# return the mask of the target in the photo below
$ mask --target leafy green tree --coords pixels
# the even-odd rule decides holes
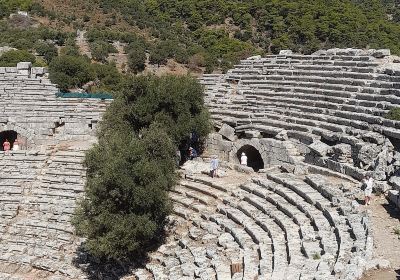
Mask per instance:
[[[49,66],[49,77],[51,81],[59,86],[62,91],[66,91],[72,88],[77,88],[81,87],[86,83],[94,79],[95,75],[89,60],[81,56],[76,56],[62,55],[57,57],[52,60]]]
[[[35,44],[35,49],[37,53],[41,56],[43,56],[44,60],[48,63],[50,63],[54,57],[58,56],[58,51],[54,44],[49,43],[41,41]]]
[[[100,128],[98,144],[88,152],[86,159],[88,179],[85,190],[86,196],[81,202],[73,221],[78,233],[87,237],[86,248],[95,256],[101,259],[120,261],[128,261],[144,255],[162,237],[167,215],[171,213],[171,203],[168,197],[168,191],[176,184],[175,163],[175,152],[178,144],[186,141],[190,132],[196,131],[200,137],[205,137],[209,131],[209,119],[203,104],[203,91],[199,83],[194,78],[167,76],[159,78],[154,76],[136,76],[127,80],[113,102],[108,108]]]
[[[146,55],[144,48],[142,48],[138,47],[138,48],[131,49],[128,54],[128,66],[131,71],[135,73],[137,73],[142,71],[145,69]]]
[[[93,41],[95,42],[90,43],[90,48],[92,56],[95,60],[101,62],[105,62],[110,53],[116,53],[117,51],[115,47],[109,43],[104,41],[99,40]]]
[[[142,139],[133,135],[128,131],[113,130],[105,134],[109,137],[101,137],[98,145],[93,148],[87,155],[86,159],[88,182],[86,186],[86,196],[77,212],[74,221],[77,231],[87,237],[86,248],[96,257],[121,261],[126,261],[136,256],[141,256],[162,234],[165,223],[166,217],[171,211],[171,205],[166,192],[175,184],[174,164],[173,157],[175,149],[169,137],[164,131],[152,127],[141,131]]]

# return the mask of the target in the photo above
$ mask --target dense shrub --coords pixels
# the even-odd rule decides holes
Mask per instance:
[[[0,67],[14,67],[16,66],[18,62],[30,62],[35,63],[36,59],[34,55],[33,55],[27,51],[23,50],[12,50],[5,53],[0,56]]]
[[[99,40],[93,41],[95,42],[90,43],[90,49],[93,59],[100,62],[105,62],[108,57],[110,53],[117,53],[117,51],[115,47],[111,44],[107,42]]]
[[[74,223],[79,234],[87,237],[86,247],[95,257],[120,261],[126,261],[145,254],[162,236],[167,216],[171,210],[171,204],[167,193],[176,183],[175,166],[175,152],[179,143],[186,142],[191,131],[196,131],[200,137],[204,137],[209,131],[208,115],[204,108],[202,88],[194,78],[166,76],[159,78],[152,76],[138,76],[127,80],[122,89],[105,114],[99,135],[99,143],[87,153],[88,181],[86,187],[86,195],[76,212]]]
[[[58,56],[58,51],[54,44],[49,43],[41,41],[35,44],[35,49],[38,54],[38,55],[43,56],[43,57],[47,63],[50,63],[54,57]]]
[[[146,53],[144,49],[139,47],[140,48],[135,48],[130,50],[128,54],[128,66],[131,71],[135,73],[137,73],[143,71],[145,68],[146,57]]]
[[[81,87],[86,83],[94,79],[95,76],[89,60],[83,57],[66,55],[61,55],[61,56],[54,58],[51,62],[49,66],[49,77],[52,82],[57,84],[62,91],[66,91],[72,88],[77,88]]]

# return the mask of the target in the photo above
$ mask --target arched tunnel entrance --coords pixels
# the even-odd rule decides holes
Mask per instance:
[[[250,145],[244,145],[244,146],[240,148],[237,152],[237,156],[240,163],[240,160],[242,153],[245,153],[247,157],[247,166],[253,168],[256,172],[264,168],[264,162],[259,151],[254,147]]]
[[[12,130],[6,130],[8,131],[4,131],[0,132],[0,151],[3,151],[3,144],[7,139],[10,143],[12,148],[15,141],[18,137],[18,133]]]

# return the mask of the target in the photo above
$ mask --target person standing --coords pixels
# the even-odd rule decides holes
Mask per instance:
[[[365,189],[364,190],[365,201],[365,205],[369,205],[372,197],[373,183],[373,178],[371,176],[367,175],[366,176],[364,180]]]
[[[21,150],[20,149],[18,138],[17,140],[16,138],[13,144],[12,150],[15,151]]]
[[[245,153],[243,152],[241,155],[240,164],[242,165],[246,165],[247,167],[247,159],[248,159]]]
[[[189,159],[192,160],[198,156],[197,151],[192,147],[190,147],[189,150]]]
[[[217,156],[214,155],[212,158],[211,163],[211,170],[210,174],[212,178],[217,177],[218,177],[217,170],[219,166],[219,161],[217,157]]]
[[[7,138],[3,144],[3,148],[4,152],[6,152],[10,151],[11,145],[9,141],[8,140]]]

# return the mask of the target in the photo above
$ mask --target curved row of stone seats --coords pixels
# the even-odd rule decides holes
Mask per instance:
[[[207,176],[189,175],[171,192],[170,196],[174,203],[174,214],[173,218],[178,226],[186,225],[178,230],[178,235],[150,256],[150,261],[145,268],[135,271],[136,279],[357,279],[361,276],[371,243],[368,222],[364,216],[348,209],[349,202],[336,185],[326,184],[325,176],[309,174],[306,178],[290,174],[277,173],[266,176],[259,176],[251,181],[235,187],[220,184]]]
[[[72,265],[75,252],[82,240],[76,237],[72,226],[70,222],[76,206],[76,201],[83,195],[85,170],[82,166],[84,152],[53,150],[44,155],[28,156],[19,158],[15,155],[5,155],[1,162],[7,165],[14,162],[15,168],[21,168],[20,173],[24,174],[29,168],[26,164],[31,164],[30,170],[36,170],[34,178],[28,181],[24,179],[16,179],[19,183],[12,186],[15,197],[13,203],[15,214],[9,219],[2,219],[6,216],[2,210],[0,248],[0,272],[6,272],[10,268],[14,274],[33,273],[37,271],[45,271],[46,276],[57,275],[63,279],[80,279],[82,273]],[[10,190],[2,185],[1,190]],[[41,162],[40,166],[34,167],[37,162]],[[32,161],[33,157],[37,157],[37,161]]]

